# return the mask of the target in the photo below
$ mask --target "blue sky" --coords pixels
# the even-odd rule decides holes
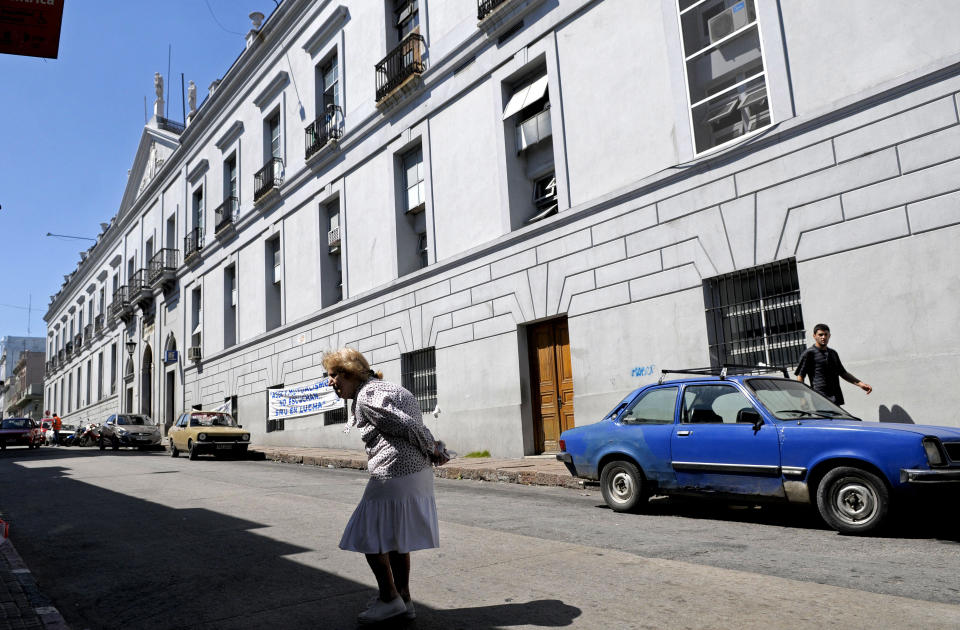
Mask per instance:
[[[32,336],[46,336],[44,317],[50,299],[92,241],[45,237],[49,233],[96,238],[100,222],[108,222],[118,208],[144,125],[144,96],[151,113],[154,97],[153,73],[163,73],[168,91],[169,118],[182,122],[180,73],[197,84],[197,102],[201,103],[210,83],[224,74],[244,48],[244,35],[252,26],[247,14],[255,10],[269,16],[276,6],[273,0],[162,0],[65,0],[58,59],[49,60],[0,54],[0,336],[28,334],[28,305],[32,298],[29,332]],[[172,47],[168,82],[168,46]]]

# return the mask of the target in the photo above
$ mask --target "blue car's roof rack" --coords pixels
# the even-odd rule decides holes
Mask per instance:
[[[662,384],[667,374],[686,374],[706,376],[717,376],[722,380],[728,375],[735,375],[760,374],[774,372],[781,372],[784,378],[789,378],[787,367],[779,366],[757,365],[725,364],[723,366],[715,367],[689,368],[685,369],[673,370],[663,369],[657,384]]]

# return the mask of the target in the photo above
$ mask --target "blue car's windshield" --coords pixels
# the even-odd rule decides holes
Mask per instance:
[[[853,420],[857,419],[823,396],[799,381],[765,378],[753,378],[746,380],[747,386],[751,389],[761,403],[778,419],[793,420],[808,418],[821,418]]]

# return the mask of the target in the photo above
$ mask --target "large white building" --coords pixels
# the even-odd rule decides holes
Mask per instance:
[[[960,291],[960,123],[960,14],[951,0],[904,5],[884,0],[602,0],[287,0],[247,36],[247,47],[182,128],[156,116],[143,131],[123,200],[113,220],[49,305],[47,400],[67,419],[100,419],[119,409],[145,411],[169,425],[181,410],[230,402],[255,443],[357,447],[356,434],[344,435],[339,412],[267,422],[267,387],[308,384],[322,377],[322,352],[349,344],[362,350],[378,369],[418,394],[429,426],[455,449],[511,456],[554,450],[560,429],[596,421],[628,391],[657,378],[660,369],[738,363],[794,364],[817,322],[827,322],[847,368],[875,387],[870,397],[851,387],[847,407],[864,419],[960,425],[960,333],[955,323]]]

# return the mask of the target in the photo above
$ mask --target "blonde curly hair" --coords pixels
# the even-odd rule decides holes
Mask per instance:
[[[345,347],[338,350],[326,352],[323,357],[322,364],[326,372],[335,371],[348,374],[352,377],[366,380],[371,377],[382,378],[382,373],[371,370],[369,363],[362,353],[353,348]]]

